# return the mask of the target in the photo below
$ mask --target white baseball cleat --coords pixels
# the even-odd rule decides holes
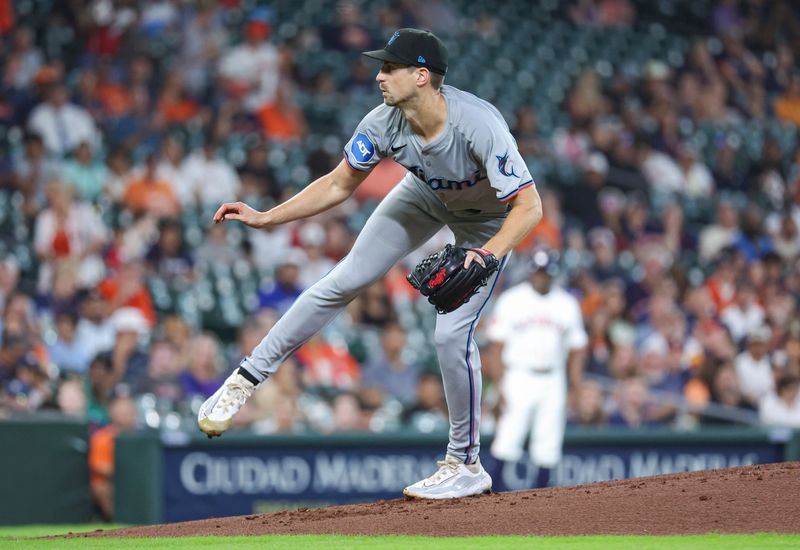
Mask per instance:
[[[403,492],[406,497],[424,499],[447,499],[464,497],[491,492],[492,480],[490,476],[483,468],[479,460],[475,464],[467,465],[458,459],[449,455],[442,461],[436,461],[440,468],[431,476],[405,488]]]
[[[215,393],[203,403],[198,412],[198,425],[201,431],[207,434],[209,438],[222,435],[231,426],[233,417],[252,394],[255,388],[254,384],[242,376],[236,369]]]

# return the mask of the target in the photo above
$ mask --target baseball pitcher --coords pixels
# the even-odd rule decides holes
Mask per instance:
[[[408,174],[394,187],[370,217],[347,256],[330,273],[304,292],[212,397],[205,402],[198,415],[199,428],[211,437],[227,431],[234,415],[258,385],[275,372],[279,365],[332,319],[365,288],[384,275],[390,267],[447,225],[455,233],[456,246],[418,267],[412,280],[422,285],[439,312],[434,337],[449,411],[450,429],[446,455],[435,474],[404,489],[407,496],[419,498],[454,498],[490,491],[491,479],[479,462],[479,423],[481,388],[481,361],[472,335],[508,253],[536,225],[542,216],[540,199],[531,176],[500,113],[492,105],[468,93],[442,84],[448,65],[445,45],[430,32],[404,28],[394,33],[384,48],[363,54],[383,62],[376,77],[384,102],[365,116],[344,148],[344,158],[334,170],[318,179],[288,201],[262,213],[240,202],[223,204],[214,215],[214,223],[235,219],[252,227],[264,228],[312,216],[346,200],[382,158],[391,158],[408,169]],[[453,278],[467,280],[459,293],[451,292],[440,302],[435,291]],[[466,269],[475,276],[460,278],[451,261],[460,256],[459,270]],[[440,271],[431,273],[434,263]]]
[[[529,280],[511,288],[500,295],[490,318],[487,335],[492,344],[489,352],[493,359],[499,358],[504,366],[501,388],[504,406],[490,452],[500,463],[521,459],[525,439],[529,438],[529,458],[538,468],[537,486],[546,486],[551,469],[560,462],[566,421],[567,371],[574,382],[581,374],[588,339],[577,300],[563,289],[552,285],[558,269],[557,254],[543,248],[533,250],[530,263],[531,273]]]

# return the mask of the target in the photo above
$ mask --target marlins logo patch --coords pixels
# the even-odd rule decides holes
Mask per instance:
[[[358,162],[367,162],[374,155],[375,151],[374,145],[372,143],[366,135],[362,133],[358,133],[353,140],[351,151]]]
[[[513,160],[509,159],[509,154],[507,153],[501,156],[496,155],[498,162],[498,168],[500,173],[505,176],[510,177],[514,177],[519,178],[521,177],[514,172]]]
[[[399,31],[396,31],[391,37],[389,40],[387,45],[391,45],[399,36],[400,35]]]

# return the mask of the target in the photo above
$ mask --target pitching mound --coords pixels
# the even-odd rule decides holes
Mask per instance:
[[[800,532],[800,461],[729,469],[677,474],[570,487],[494,494],[449,501],[417,501],[395,500],[364,504],[235,517],[96,532],[75,537],[173,537],[203,535],[324,534],[376,535],[381,534],[454,536],[487,535],[699,534],[708,533]]]

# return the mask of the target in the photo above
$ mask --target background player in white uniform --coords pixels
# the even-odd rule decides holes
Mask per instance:
[[[538,247],[531,256],[532,273],[529,280],[509,289],[499,296],[488,326],[487,335],[492,343],[491,357],[502,362],[504,369],[501,385],[504,406],[490,452],[502,464],[494,472],[499,472],[503,462],[520,460],[525,440],[529,438],[529,459],[539,468],[537,486],[546,486],[551,469],[560,462],[566,421],[567,370],[574,383],[581,375],[588,339],[577,300],[563,289],[552,285],[558,268],[556,253]]]
[[[303,293],[216,393],[202,406],[198,416],[199,428],[211,436],[221,434],[230,426],[232,417],[258,385],[276,370],[282,362],[337,315],[356,295],[386,273],[397,262],[447,225],[453,232],[458,246],[486,249],[501,260],[541,219],[541,202],[530,175],[502,116],[493,106],[475,96],[441,83],[447,67],[447,52],[441,41],[429,32],[403,28],[392,36],[384,49],[364,54],[384,62],[376,78],[384,101],[362,120],[344,150],[344,160],[330,173],[318,179],[294,197],[266,212],[258,212],[241,202],[221,205],[213,221],[238,220],[254,227],[267,227],[314,215],[335,206],[350,196],[381,158],[392,158],[409,170],[370,217],[347,256],[329,274]],[[423,498],[451,498],[484,492],[491,487],[491,479],[478,460],[481,383],[480,360],[473,336],[481,312],[495,284],[499,269],[477,295],[456,311],[438,316],[434,337],[449,411],[450,431],[446,457],[435,474],[405,489],[405,495]],[[483,260],[477,252],[468,252],[465,264]]]

